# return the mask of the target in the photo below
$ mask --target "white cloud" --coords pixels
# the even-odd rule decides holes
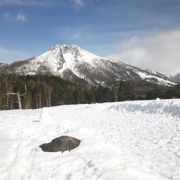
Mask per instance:
[[[19,22],[23,23],[27,21],[27,18],[25,14],[20,11],[16,13],[6,12],[3,13],[3,19],[9,21]]]
[[[18,5],[39,5],[43,3],[43,1],[41,0],[0,0],[0,5],[13,5],[11,4]]]
[[[73,3],[76,8],[80,8],[85,6],[89,0],[61,0],[57,1],[53,0],[0,0],[0,6],[6,6],[4,5],[9,6],[13,5],[22,6],[39,6],[56,5],[63,5],[67,4],[68,1],[73,2]]]
[[[27,20],[26,15],[21,12],[18,12],[17,16],[16,14],[16,20],[23,23],[24,22]]]
[[[86,2],[85,4],[85,0],[72,0],[76,7],[81,7],[85,6]]]
[[[129,64],[146,69],[150,69],[158,71],[167,74],[172,74],[179,73],[180,71],[180,29],[175,30],[167,31],[166,31],[153,35],[141,37],[133,37],[119,45],[119,52],[111,56],[123,59],[123,61]]]

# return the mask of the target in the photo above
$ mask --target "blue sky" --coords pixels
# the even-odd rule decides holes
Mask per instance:
[[[136,46],[146,47],[146,40],[148,36],[152,38],[167,32],[179,32],[180,24],[180,0],[0,0],[0,62],[10,62],[14,60],[27,58],[33,56],[38,55],[47,50],[55,44],[75,44],[96,54],[103,56],[108,56],[112,55],[118,57],[122,57],[129,62],[127,55],[122,56],[127,50],[124,45],[130,43],[134,37],[139,38],[140,43]],[[131,58],[131,64],[136,65],[136,61],[133,62]]]

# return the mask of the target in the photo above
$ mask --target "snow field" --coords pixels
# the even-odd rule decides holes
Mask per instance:
[[[154,101],[140,101],[109,103],[86,105],[72,105],[46,108],[35,110],[26,110],[0,111],[0,180],[59,180],[155,180],[180,180],[180,100],[156,100]],[[52,153],[42,152],[38,146],[42,144],[51,141],[52,139],[62,135],[69,135],[79,139],[82,141],[79,147],[69,152],[59,153]]]

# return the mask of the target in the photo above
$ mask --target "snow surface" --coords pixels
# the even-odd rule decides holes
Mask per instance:
[[[162,100],[158,99],[153,101],[143,101],[108,103],[87,105],[70,105],[32,110],[22,110],[0,111],[0,180],[96,180],[180,180],[180,100]],[[82,140],[80,146],[70,152],[58,153],[51,153],[43,152],[38,146],[42,144],[51,141],[52,139],[62,135],[69,135]]]

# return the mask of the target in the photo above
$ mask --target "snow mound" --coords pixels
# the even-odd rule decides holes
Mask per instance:
[[[126,112],[138,112],[152,114],[159,113],[157,114],[167,115],[171,116],[180,117],[180,100],[164,100],[156,99],[158,100],[148,101],[145,102],[141,101],[137,101],[133,103],[132,102],[130,103],[127,102],[123,103],[116,103],[109,107],[109,110],[128,111]]]

